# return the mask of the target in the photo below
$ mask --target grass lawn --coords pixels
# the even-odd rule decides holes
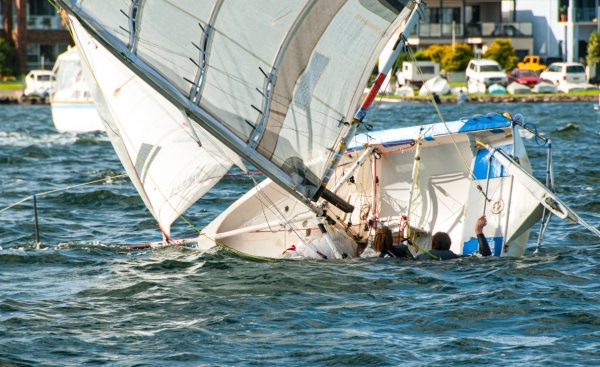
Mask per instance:
[[[6,90],[15,89],[19,90],[23,88],[22,82],[17,80],[13,80],[15,81],[6,81],[0,82],[0,90]]]

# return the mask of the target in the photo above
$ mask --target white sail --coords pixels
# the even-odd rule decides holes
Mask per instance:
[[[88,35],[75,18],[70,18],[70,24],[91,78],[95,79],[96,87],[92,89],[100,113],[107,126],[107,132],[119,157],[129,176],[149,209],[159,224],[163,232],[168,236],[170,225],[173,221],[211,188],[229,170],[233,163],[242,164],[234,153],[212,138],[200,127],[192,124],[188,117],[133,73],[101,45]]]
[[[79,19],[87,30],[126,65],[155,88],[179,109],[183,110],[210,133],[263,171],[288,190],[305,199],[315,196],[331,160],[349,128],[347,122],[352,120],[362,92],[380,52],[395,32],[402,30],[414,6],[404,7],[406,1],[390,0],[330,0],[326,1],[274,0],[249,1],[195,0],[126,1],[122,0],[58,0],[60,4]]]

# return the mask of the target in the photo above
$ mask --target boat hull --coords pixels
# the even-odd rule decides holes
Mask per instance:
[[[103,131],[104,127],[100,117],[93,102],[56,102],[52,101],[51,107],[53,122],[56,129],[61,132],[80,132]]]
[[[347,182],[341,185],[337,193],[355,207],[354,213],[346,214],[329,205],[327,214],[336,221],[326,229],[334,238],[334,245],[342,243],[338,256],[329,250],[331,241],[325,241],[319,227],[323,220],[315,217],[305,206],[268,179],[243,196],[206,227],[199,241],[205,246],[216,243],[250,255],[274,258],[288,257],[300,247],[304,247],[304,257],[330,257],[358,256],[361,249],[371,241],[376,227],[387,226],[392,230],[396,244],[398,240],[400,217],[408,216],[410,229],[408,235],[416,245],[410,248],[415,255],[429,248],[432,235],[439,231],[447,232],[452,240],[452,250],[456,253],[466,255],[478,252],[474,228],[477,218],[485,214],[488,222],[484,232],[495,256],[523,256],[528,241],[530,228],[542,217],[542,207],[538,199],[528,191],[526,185],[500,164],[489,150],[475,143],[482,141],[489,147],[503,149],[518,158],[520,169],[530,173],[531,168],[519,134],[515,134],[512,127],[487,121],[478,126],[479,121],[468,121],[448,135],[441,124],[430,125],[428,134],[421,134],[419,155],[416,150],[419,127],[391,130],[370,134],[370,148],[377,147],[378,153],[368,157]],[[338,167],[334,177],[341,178],[357,161],[366,147],[358,140],[356,147],[352,148]],[[349,251],[347,244],[349,238],[355,241],[355,247]]]

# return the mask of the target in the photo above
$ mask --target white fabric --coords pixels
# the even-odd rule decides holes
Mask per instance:
[[[191,96],[192,83],[198,79],[203,34],[201,28],[208,29],[207,23],[215,22],[205,53],[207,64],[200,97],[200,106],[242,140],[248,140],[262,121],[266,121],[267,131],[255,150],[285,170],[285,162],[293,157],[297,167],[307,166],[318,181],[322,177],[331,158],[355,113],[363,90],[380,53],[394,34],[403,29],[410,11],[405,8],[398,16],[397,3],[372,0],[331,0],[319,2],[294,0],[228,1],[160,0],[140,1],[134,28],[129,19],[132,3],[128,0],[65,0],[78,6],[80,10],[93,18],[92,27],[96,22],[121,41],[126,46],[185,96]],[[283,98],[268,106],[267,79],[261,70],[267,73],[273,72],[274,90],[283,93]],[[172,107],[140,109],[154,118],[163,115],[176,120]],[[127,93],[131,95],[131,103],[148,99],[125,89],[137,87],[139,83],[135,77],[133,83],[125,83],[127,88],[119,88],[121,97]],[[117,110],[113,107],[113,115],[120,121],[133,113],[129,109]],[[142,141],[138,141],[128,148],[132,153],[139,151]],[[265,172],[273,177],[279,172]],[[239,144],[232,138],[229,144]],[[316,188],[320,182],[311,182]]]
[[[102,46],[91,38],[75,19],[71,18],[75,38],[85,58],[86,64],[93,71],[93,75],[98,86],[95,90],[100,114],[109,127],[109,135],[117,153],[133,183],[165,233],[169,234],[169,226],[174,220],[219,181],[232,165],[235,155],[220,143],[216,142],[202,129],[196,126],[192,132],[186,117],[163,97],[135,75]],[[194,139],[197,135],[202,146]]]

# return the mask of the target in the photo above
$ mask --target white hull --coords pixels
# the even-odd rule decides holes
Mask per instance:
[[[513,176],[495,157],[488,172],[489,151],[474,143],[479,141],[494,147],[501,147],[518,157],[520,163],[519,170],[530,172],[529,162],[518,133],[514,135],[511,127],[487,120],[450,123],[451,136],[444,132],[442,124],[424,126],[429,130],[422,142],[419,164],[415,167],[415,147],[402,140],[418,137],[419,127],[391,130],[370,134],[371,147],[377,147],[382,154],[380,159],[369,156],[353,175],[353,181],[342,185],[338,194],[354,206],[355,210],[349,215],[329,206],[328,215],[339,220],[327,230],[338,237],[355,237],[363,247],[374,230],[367,228],[369,220],[376,220],[379,224],[388,226],[397,238],[400,215],[407,215],[412,229],[412,240],[426,249],[434,232],[441,231],[449,233],[454,253],[467,254],[477,251],[473,224],[484,213],[489,221],[484,231],[495,256],[520,256],[524,253],[531,226],[541,218],[542,210],[538,197],[526,189],[530,183],[520,180],[524,175]],[[288,257],[291,251],[285,251],[295,245],[327,252],[328,246],[317,226],[318,220],[307,208],[268,179],[244,195],[206,227],[199,241],[204,247],[216,242],[249,255],[273,258]],[[341,178],[363,151],[361,137],[357,137],[356,147],[340,165],[334,177]],[[355,248],[353,252],[345,246],[341,252],[351,257],[359,255]],[[487,192],[490,202],[486,203],[477,185]],[[379,180],[374,191],[374,171]],[[416,247],[411,249],[415,254],[420,251]],[[475,180],[469,179],[472,172]]]
[[[86,132],[104,130],[104,126],[93,102],[56,102],[52,101],[51,107],[53,122],[56,129],[61,132]]]

